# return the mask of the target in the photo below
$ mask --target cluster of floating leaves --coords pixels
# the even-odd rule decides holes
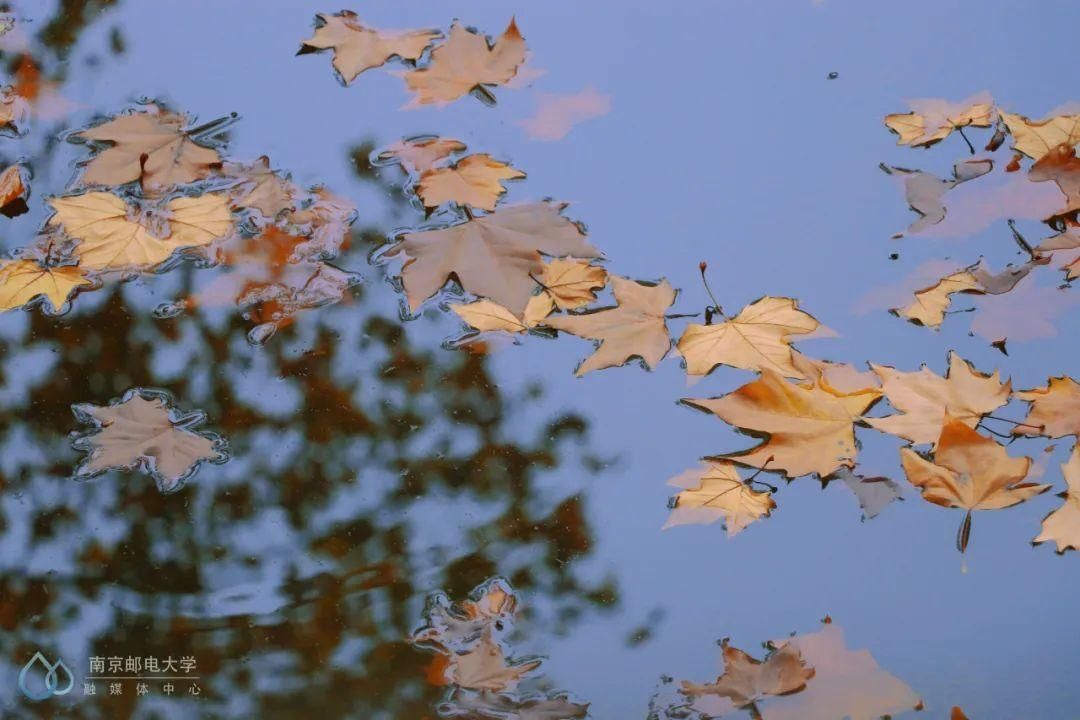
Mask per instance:
[[[77,293],[91,291],[116,280],[169,271],[187,259],[202,267],[223,266],[227,268],[196,295],[160,306],[156,314],[167,318],[197,305],[239,305],[257,324],[248,338],[259,345],[302,310],[342,300],[359,278],[328,263],[346,245],[355,213],[352,204],[321,187],[304,190],[272,167],[265,156],[249,164],[225,158],[215,137],[237,118],[229,116],[192,128],[187,117],[152,103],[71,134],[69,140],[88,144],[93,154],[72,186],[47,201],[53,211],[33,244],[19,250],[0,267],[0,310],[41,305],[49,312],[62,313]]]
[[[957,355],[950,355],[948,374],[941,377],[925,367],[913,373],[871,363],[869,371],[805,356],[791,346],[795,340],[830,334],[792,298],[765,296],[728,316],[709,288],[704,261],[699,269],[711,303],[704,308],[704,323],[689,322],[675,344],[689,376],[704,376],[721,366],[758,372],[759,378],[719,398],[682,400],[684,404],[712,414],[763,442],[752,448],[705,458],[702,465],[669,481],[682,490],[672,500],[673,513],[666,526],[723,520],[730,536],[773,512],[777,487],[760,479],[762,473],[778,474],[788,481],[813,474],[824,486],[837,479],[854,492],[868,519],[902,496],[899,484],[888,478],[857,475],[856,427],[871,428],[909,441],[901,451],[901,465],[910,483],[932,504],[965,510],[957,542],[961,552],[967,548],[973,511],[1008,508],[1049,490],[1052,485],[1025,482],[1032,465],[1031,458],[1010,458],[1001,444],[977,431],[990,421],[1012,422],[1012,437],[1062,437],[1054,422],[1080,411],[1072,380],[1051,381],[1047,388],[1013,394],[1009,381],[981,373]],[[467,148],[453,138],[425,137],[399,141],[376,155],[377,162],[399,162],[409,176],[406,186],[426,212],[441,209],[452,218],[435,227],[402,234],[377,257],[402,260],[399,281],[411,314],[442,293],[474,296],[473,302],[447,304],[472,330],[451,345],[487,349],[490,336],[555,336],[559,331],[596,341],[596,350],[577,367],[577,376],[637,360],[652,369],[673,350],[667,320],[698,315],[667,315],[678,294],[666,280],[642,281],[614,275],[601,265],[602,253],[586,240],[585,228],[562,215],[566,205],[554,201],[503,206],[504,182],[524,174],[484,153],[451,159]],[[942,140],[954,128],[989,125],[994,108],[975,105],[959,111],[944,109],[941,121],[918,115],[892,117],[889,122],[905,143],[930,144]],[[1080,531],[1075,515],[1076,496],[1069,495],[1065,506],[1049,517],[1036,541],[1056,540],[1060,551],[1077,547]],[[1005,292],[1043,259],[1034,253],[1030,264],[995,276],[978,266],[964,272],[986,292]],[[1024,153],[1050,143],[1036,125],[1007,115],[1000,132],[1010,131]],[[1029,419],[1020,422],[991,415],[1013,398],[1033,404]],[[991,165],[981,160],[957,168],[955,182],[969,181]],[[615,305],[596,307],[598,291],[610,286]],[[884,398],[896,412],[883,417],[868,414]]]
[[[955,103],[938,100],[912,100],[912,113],[887,115],[885,125],[897,135],[899,145],[927,148],[948,139],[954,131],[964,139],[973,158],[955,162],[952,179],[943,179],[924,171],[881,165],[885,172],[902,177],[908,205],[920,216],[905,232],[894,237],[926,233],[950,219],[950,192],[964,184],[969,206],[982,209],[980,219],[961,218],[954,233],[968,234],[995,220],[1007,219],[1012,235],[1028,260],[993,273],[982,259],[948,274],[929,286],[917,290],[911,302],[891,312],[914,323],[937,329],[951,311],[954,294],[1001,295],[1010,292],[1035,269],[1049,264],[1061,254],[1067,282],[1080,274],[1080,262],[1075,251],[1080,248],[1077,217],[1080,206],[1080,162],[1074,150],[1080,139],[1080,114],[1056,115],[1037,121],[999,109],[987,93]],[[1022,220],[1037,220],[1056,232],[1033,246],[1017,229],[1014,214]],[[964,132],[965,128],[994,128],[981,155]],[[1005,337],[997,338],[994,345],[1005,352]]]
[[[525,42],[513,18],[502,34],[492,42],[484,34],[454,22],[446,35],[435,29],[381,30],[365,26],[355,12],[345,10],[334,14],[317,14],[315,35],[303,41],[298,55],[328,50],[333,52],[333,67],[340,81],[347,86],[366,70],[382,66],[394,57],[411,66],[409,70],[399,73],[414,96],[408,108],[423,105],[445,105],[471,93],[492,104],[496,101],[488,88],[507,84],[516,78],[527,56]],[[435,49],[427,51],[437,41]]]
[[[463,602],[452,602],[445,593],[437,592],[428,597],[424,612],[424,625],[415,631],[410,639],[414,645],[435,652],[436,656],[428,668],[428,681],[448,689],[437,710],[442,717],[476,718],[493,718],[509,720],[571,720],[587,717],[589,705],[573,701],[566,692],[530,690],[523,692],[519,686],[538,680],[536,672],[542,662],[542,658],[532,657],[514,658],[507,639],[513,630],[519,608],[519,598],[506,579],[495,577],[480,585]]]

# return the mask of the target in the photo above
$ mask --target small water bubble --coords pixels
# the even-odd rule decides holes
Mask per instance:
[[[170,319],[178,316],[188,309],[188,304],[186,300],[171,302],[159,304],[153,311],[152,314],[156,319]]]
[[[276,323],[268,322],[256,326],[249,331],[247,335],[247,340],[249,344],[257,347],[262,346],[276,333],[277,327]]]

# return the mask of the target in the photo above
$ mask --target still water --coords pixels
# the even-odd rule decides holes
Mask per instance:
[[[1074,444],[1076,404],[1050,424],[1026,419],[1028,391],[1077,372],[1078,294],[1060,268],[1076,257],[1077,172],[1068,128],[1033,151],[1010,112],[1036,119],[1078,112],[1067,75],[1075,51],[1061,34],[1080,18],[1075,2],[865,3],[842,1],[378,4],[342,10],[305,1],[42,0],[3,4],[0,66],[7,79],[0,163],[28,189],[3,199],[0,313],[0,706],[5,717],[166,718],[786,718],[969,717],[974,720],[1080,717],[1077,553],[1031,542],[1067,487],[1062,471]],[[992,459],[956,470],[961,483],[1014,467],[1007,510],[967,514],[959,501],[926,502],[917,464],[946,463],[951,447]],[[678,341],[690,325],[708,334],[761,297],[788,298],[785,340],[747,340],[715,362]],[[766,449],[707,467],[744,501],[737,514],[693,508],[702,459],[751,449],[771,434]],[[900,146],[882,120],[914,109],[951,131],[931,148]],[[961,272],[974,282],[917,325],[901,317],[916,292]],[[781,413],[796,430],[727,405],[772,392],[818,409]],[[925,366],[935,374],[970,378],[975,390],[905,389],[887,379]],[[875,421],[923,403],[937,414],[913,430]]]

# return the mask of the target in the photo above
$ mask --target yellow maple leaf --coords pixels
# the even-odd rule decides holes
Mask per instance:
[[[1002,112],[1001,116],[1013,137],[1013,146],[1015,150],[1037,161],[1059,145],[1075,146],[1080,140],[1080,114],[1056,116],[1039,121],[1033,121],[1021,115]]]
[[[665,279],[656,285],[646,285],[633,280],[616,276],[610,276],[616,303],[615,307],[578,314],[553,316],[545,322],[547,326],[585,338],[601,341],[598,348],[577,368],[576,375],[580,377],[588,372],[624,364],[634,357],[640,357],[647,367],[652,368],[662,360],[670,348],[671,342],[666,325],[665,312],[674,302],[677,293]]]
[[[607,282],[607,271],[602,267],[592,265],[586,261],[576,260],[554,259],[545,264],[543,274],[539,279],[544,292],[559,309],[570,310],[582,307],[596,300],[595,291],[604,287]]]
[[[913,302],[906,306],[890,310],[894,314],[920,325],[928,327],[939,327],[944,320],[945,314],[951,303],[951,295],[955,293],[964,293],[981,294],[984,290],[973,275],[969,271],[965,270],[946,276],[932,286],[915,292]]]
[[[442,36],[441,31],[428,29],[410,30],[379,30],[365,26],[356,13],[346,10],[331,15],[322,13],[316,14],[316,30],[311,38],[304,40],[299,54],[332,48],[334,54],[333,67],[347,86],[362,72],[382,65],[395,56],[409,60],[417,60],[431,43]]]
[[[736,454],[727,454],[721,457],[751,467],[783,470],[788,479],[814,473],[824,478],[839,467],[853,467],[857,449],[854,436],[854,423],[882,396],[878,389],[867,388],[848,393],[839,391],[820,380],[802,385],[787,382],[779,373],[766,369],[760,378],[722,397],[709,399],[683,399],[683,403],[711,412],[730,424],[756,435],[767,437],[762,443],[748,451]]]
[[[924,500],[941,506],[968,510],[958,534],[957,548],[963,553],[966,548],[971,526],[971,512],[977,510],[993,510],[1011,507],[1047,490],[1052,486],[1021,482],[1028,474],[1031,464],[1031,457],[1011,458],[1000,444],[979,434],[964,421],[946,414],[933,456],[929,459],[908,448],[901,448],[901,463],[909,481],[920,489]]]
[[[1062,472],[1068,487],[1067,491],[1058,495],[1066,501],[1061,506],[1046,516],[1042,522],[1040,534],[1033,540],[1034,545],[1049,541],[1055,541],[1058,554],[1071,550],[1080,549],[1080,448],[1074,446],[1068,461],[1062,465]]]
[[[670,479],[667,484],[683,489],[673,497],[672,512],[662,529],[685,524],[700,523],[710,523],[722,520],[728,537],[733,537],[750,524],[770,515],[776,504],[768,491],[757,491],[741,478],[734,463],[727,461],[710,461]]]
[[[935,443],[939,437],[946,412],[954,419],[974,428],[984,416],[1008,402],[1011,389],[1011,382],[1002,383],[998,372],[988,375],[981,373],[955,353],[950,353],[949,370],[944,378],[923,367],[917,372],[903,372],[888,366],[870,365],[882,380],[884,392],[891,405],[902,413],[879,418],[866,418],[867,423],[878,430],[902,437],[916,444]]]
[[[76,288],[92,284],[76,266],[44,267],[32,260],[12,260],[0,266],[0,312],[24,306],[39,296],[45,296],[53,312],[58,312],[63,306]]]
[[[80,241],[74,251],[83,269],[102,270],[149,269],[169,258],[176,249],[207,245],[227,234],[234,223],[224,195],[206,194],[195,198],[183,197],[174,198],[164,205],[170,230],[162,237],[156,237],[141,223],[129,219],[129,206],[120,198],[107,192],[90,192],[82,195],[54,198],[49,201],[56,212],[48,221],[48,225],[60,227],[70,236]]]
[[[1016,435],[1036,436],[1040,435],[1055,438],[1071,435],[1080,437],[1080,385],[1069,376],[1050,378],[1046,387],[1014,392],[1014,398],[1031,403],[1029,414],[1022,423],[1013,428],[1012,433]]]
[[[525,178],[525,173],[482,153],[467,156],[451,166],[430,169],[423,172],[416,187],[416,192],[426,208],[434,208],[448,202],[455,202],[459,205],[493,211],[498,200],[506,191],[502,184],[504,180]]]
[[[521,319],[505,308],[489,300],[480,300],[465,304],[450,304],[450,308],[463,320],[478,331],[501,331],[513,333],[523,333],[540,323],[553,310],[553,302],[545,295],[534,295],[529,301]]]
[[[988,127],[992,124],[994,116],[994,105],[986,94],[981,94],[955,103],[939,99],[926,99],[912,100],[909,104],[913,112],[902,114],[891,114],[886,116],[885,123],[888,128],[899,136],[897,144],[916,146],[929,146],[946,138],[955,129],[969,126]]]
[[[426,104],[446,104],[486,85],[503,85],[513,79],[526,57],[526,45],[513,19],[492,47],[483,35],[468,30],[455,21],[446,41],[434,49],[428,66],[405,73],[404,78],[408,87],[415,95],[410,105],[415,106]]]
[[[685,359],[688,375],[705,375],[720,364],[751,370],[771,369],[787,377],[803,379],[805,375],[793,364],[790,336],[811,333],[819,327],[818,320],[798,308],[794,299],[766,296],[742,309],[738,316],[713,325],[689,324],[678,342],[678,349]]]

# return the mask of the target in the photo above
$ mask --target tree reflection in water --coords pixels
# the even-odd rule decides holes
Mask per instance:
[[[0,675],[13,678],[36,650],[64,659],[76,673],[76,687],[69,696],[34,705],[3,682],[4,717],[432,717],[444,691],[424,680],[430,656],[408,643],[429,592],[439,588],[457,598],[495,574],[506,576],[548,626],[565,631],[588,609],[611,606],[617,593],[610,583],[579,578],[576,561],[590,552],[592,542],[579,489],[538,490],[538,478],[574,461],[582,464],[577,479],[594,470],[586,448],[587,423],[576,415],[556,414],[529,430],[512,421],[515,405],[541,393],[538,386],[511,393],[495,385],[485,356],[439,349],[431,322],[401,323],[390,290],[363,259],[389,228],[354,226],[353,249],[337,262],[368,277],[345,304],[308,311],[259,349],[245,342],[251,324],[234,308],[208,308],[162,320],[152,316],[155,305],[191,295],[200,274],[219,272],[184,265],[169,273],[80,295],[63,318],[14,311],[0,318],[0,558]],[[206,412],[206,428],[228,439],[231,461],[205,467],[178,492],[163,496],[145,474],[112,472],[82,483],[69,479],[80,458],[66,435],[79,428],[70,407],[77,403],[103,404],[133,387],[166,388],[184,409]],[[130,681],[116,697],[100,682],[93,698],[82,694],[90,656],[195,657],[201,696],[192,698],[184,681],[167,700],[155,685],[141,698]],[[112,3],[62,3],[55,18],[41,22],[35,60],[49,78],[60,79],[61,63],[95,10]],[[392,172],[385,180],[363,163],[368,147],[354,152],[359,179],[394,197]],[[54,156],[55,145],[38,137],[28,164],[45,169]],[[417,217],[402,204],[398,216]],[[30,241],[7,239],[8,249]]]

